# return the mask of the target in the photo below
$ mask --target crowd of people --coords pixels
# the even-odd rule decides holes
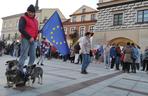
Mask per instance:
[[[123,72],[132,73],[136,73],[137,70],[145,71],[148,72],[148,47],[146,47],[144,52],[142,53],[140,48],[139,46],[134,44],[135,43],[126,42],[128,43],[124,46],[121,46],[117,44],[107,45],[101,45],[97,48],[93,49],[91,49],[89,54],[90,56],[90,62],[93,62],[93,60],[95,64],[105,64],[105,68],[113,70],[122,70]],[[79,43],[77,43],[71,50],[71,55],[70,55],[72,63],[78,64],[77,62],[78,60],[83,61],[81,55],[84,53],[81,53],[81,48],[77,47],[79,48],[75,47],[78,46]],[[78,58],[79,55],[79,59]],[[78,53],[79,51],[79,54]]]
[[[105,68],[110,69],[121,70],[124,72],[130,73],[130,72],[134,73],[141,68],[142,71],[148,71],[148,48],[147,46],[143,54],[142,53],[139,46],[138,46],[133,43],[131,43],[127,42],[126,46],[121,46],[117,44],[107,45],[103,45],[103,44],[96,48],[92,48],[91,39],[93,37],[94,33],[88,32],[86,32],[84,36],[79,39],[74,45],[70,47],[70,53],[64,56],[58,52],[58,50],[48,42],[47,41],[45,37],[41,38],[44,40],[40,41],[37,38],[40,33],[38,27],[38,22],[36,18],[35,17],[35,11],[36,13],[35,7],[31,4],[27,9],[23,16],[20,17],[19,24],[19,28],[18,28],[21,35],[21,41],[17,41],[17,40],[10,44],[11,43],[8,44],[4,41],[0,41],[0,55],[1,57],[3,53],[9,55],[17,57],[19,57],[19,64],[20,70],[23,70],[24,63],[28,56],[29,56],[29,60],[28,65],[34,64],[35,59],[36,57],[40,57],[39,62],[38,60],[37,64],[44,65],[44,59],[47,58],[49,59],[55,57],[53,58],[58,58],[63,59],[64,63],[65,62],[70,59],[71,63],[80,64],[82,64],[81,71],[82,74],[87,74],[87,68],[90,63],[94,61],[95,61],[96,64],[105,64]]]
[[[44,38],[40,41],[37,40],[35,43],[36,47],[36,58],[39,58],[39,60],[37,63],[37,64],[44,65],[44,60],[45,58],[49,59],[54,58],[59,59],[63,59],[63,61],[64,61],[70,60],[71,63],[78,64],[83,64],[84,60],[84,54],[86,50],[87,50],[86,56],[89,55],[86,60],[90,60],[87,62],[92,62],[96,64],[105,64],[105,68],[108,69],[121,70],[124,72],[131,73],[129,72],[136,73],[137,70],[146,71],[148,72],[148,47],[146,47],[144,52],[142,53],[139,46],[138,46],[133,43],[129,43],[129,42],[124,46],[120,46],[115,44],[109,45],[101,45],[97,48],[91,49],[90,51],[86,49],[84,49],[89,47],[82,47],[82,45],[83,45],[81,41],[78,41],[70,50],[70,54],[68,55],[66,60],[64,58],[64,56],[63,56],[59,53],[58,52],[54,46],[50,46],[52,45],[43,37]],[[17,41],[15,41],[10,44],[5,43],[5,41],[0,41],[0,55],[5,54],[10,55],[17,58],[20,56],[20,49],[21,43]],[[81,70],[85,71],[84,70],[86,71],[86,68],[85,68]],[[83,72],[81,73],[85,73],[87,72]],[[88,67],[88,64],[87,65]]]

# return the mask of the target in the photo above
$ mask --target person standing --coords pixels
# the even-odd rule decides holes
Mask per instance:
[[[27,59],[29,53],[29,60],[28,65],[30,65],[34,63],[36,54],[35,53],[36,49],[35,48],[35,41],[38,35],[38,22],[36,18],[35,17],[35,10],[36,12],[34,5],[31,4],[27,9],[27,11],[24,15],[20,17],[19,24],[19,31],[21,34],[21,52],[20,50],[21,54],[20,52],[19,65],[20,71],[24,72],[23,71],[23,67],[26,59]]]
[[[140,56],[142,52],[141,53],[141,49],[140,46],[135,47],[137,48],[138,52],[137,57],[138,57],[136,61],[135,60],[136,63],[136,67],[138,71],[140,69],[141,61],[141,56]]]
[[[39,61],[37,62],[38,66],[39,64],[43,66],[44,65],[43,62],[48,52],[49,47],[49,43],[47,42],[45,37],[43,37],[43,41],[41,42],[40,51],[41,55]]]
[[[111,63],[111,67],[110,65],[111,69],[113,69],[115,64],[116,58],[116,51],[115,44],[112,44],[112,48],[111,46],[110,51]]]
[[[74,46],[74,50],[75,56],[74,63],[77,64],[79,63],[79,52],[81,48],[80,47],[79,42]]]
[[[71,48],[70,51],[70,59],[71,63],[74,63],[75,57],[75,53],[73,48]]]
[[[107,45],[104,50],[104,56],[105,58],[104,57],[105,68],[108,69],[109,69],[110,65],[110,47],[107,43]]]
[[[143,67],[142,71],[147,71],[148,73],[148,47],[146,47],[144,51],[143,62]]]
[[[115,47],[116,53],[116,62],[115,60],[116,66],[116,70],[120,70],[119,67],[120,62],[121,63],[120,59],[121,55],[121,50],[119,45],[117,43],[116,49]]]
[[[132,73],[136,73],[136,61],[138,58],[138,54],[139,54],[137,49],[134,43],[130,44],[132,45],[132,52],[131,56],[133,63],[132,61],[131,67],[131,71]]]
[[[130,66],[132,63],[131,54],[132,56],[132,50],[130,42],[129,41],[123,50],[124,54],[124,61],[123,68],[123,72],[126,72],[126,70],[128,74],[130,70]]]
[[[37,58],[40,57],[40,45],[41,45],[39,40],[40,39],[36,40],[36,56]]]
[[[86,32],[84,37],[83,40],[80,41],[81,47],[82,58],[82,62],[81,73],[83,74],[87,74],[87,71],[86,70],[90,62],[90,56],[91,44],[90,40],[91,34],[90,32]]]

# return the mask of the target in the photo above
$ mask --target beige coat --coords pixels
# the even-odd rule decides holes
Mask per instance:
[[[132,63],[131,54],[132,54],[132,50],[130,46],[126,46],[124,50],[125,55],[124,58],[124,62]]]

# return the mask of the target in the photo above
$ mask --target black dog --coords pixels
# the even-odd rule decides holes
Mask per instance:
[[[14,87],[15,89],[16,86],[23,85],[24,86],[27,80],[23,78],[25,77],[24,76],[22,72],[20,71],[18,65],[19,67],[19,62],[16,60],[9,60],[11,61],[7,61],[6,64],[7,66],[5,76],[6,74],[7,83],[8,87]]]
[[[31,83],[33,84],[31,85],[32,87],[35,81],[37,77],[38,79],[38,83],[41,84],[42,84],[43,73],[43,69],[40,67],[35,66],[37,65],[28,65],[30,66],[26,66],[26,70],[28,75],[29,75],[29,81],[33,81]]]

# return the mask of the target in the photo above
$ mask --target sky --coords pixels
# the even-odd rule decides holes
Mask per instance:
[[[66,18],[69,18],[69,14],[70,15],[83,5],[85,5],[91,7],[95,9],[97,8],[97,4],[99,0],[38,0],[39,2],[39,6],[40,10],[42,8],[59,8],[60,10]],[[26,12],[27,7],[31,4],[35,5],[36,0],[1,0],[0,3],[0,13],[1,11],[0,15],[0,33],[1,31],[2,24],[2,20],[1,18],[4,17],[17,14]]]

